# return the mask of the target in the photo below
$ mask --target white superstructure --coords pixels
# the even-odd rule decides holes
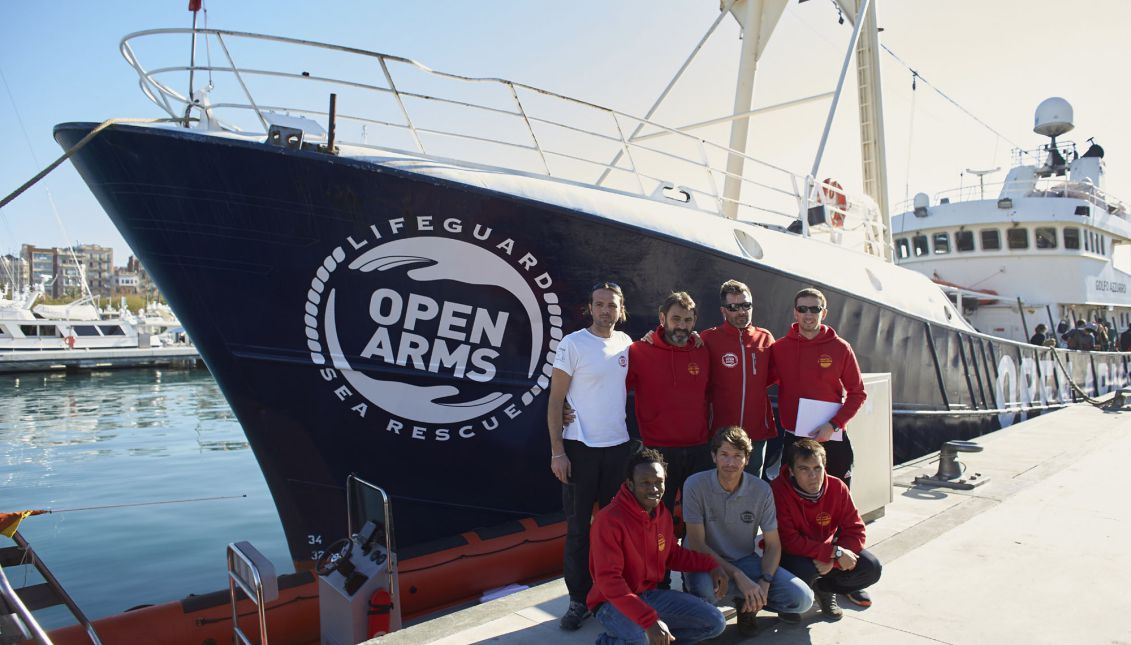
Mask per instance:
[[[896,263],[926,275],[957,293],[967,318],[980,331],[1022,341],[1042,322],[1055,331],[1061,320],[1114,323],[1117,334],[1131,326],[1131,222],[1126,206],[1106,190],[1104,150],[1092,141],[1082,153],[1073,142],[1057,143],[1056,137],[1072,129],[1072,109],[1065,100],[1052,97],[1038,107],[1033,131],[1052,137],[1052,142],[1035,151],[1015,151],[1015,165],[1000,185],[977,185],[933,196],[918,194],[911,209],[893,217],[892,226]]]

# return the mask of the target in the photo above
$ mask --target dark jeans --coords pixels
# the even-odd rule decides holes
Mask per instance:
[[[665,505],[671,513],[675,514],[675,501],[676,493],[681,491],[686,479],[693,474],[714,468],[709,452],[708,443],[694,446],[674,448],[668,447],[660,447],[654,448],[662,454],[667,464],[667,472],[666,487],[663,499]]]
[[[865,549],[859,553],[856,567],[850,571],[834,569],[824,576],[819,576],[811,558],[782,553],[780,566],[786,569],[811,586],[816,582],[815,589],[822,592],[847,593],[864,589],[876,583],[881,578],[882,566],[878,559]]]
[[[854,455],[849,435],[845,431],[842,441],[828,441],[821,444],[826,450],[826,473],[844,481],[847,486],[851,487],[852,470]],[[789,446],[797,440],[797,436],[787,432],[783,446],[781,462],[783,467],[788,466],[785,453]]]
[[[563,558],[563,574],[571,601],[584,602],[592,584],[589,569],[590,529],[594,503],[604,508],[616,494],[625,479],[625,468],[628,458],[639,442],[631,440],[615,446],[600,448],[592,448],[581,442],[573,440],[563,440],[565,451],[571,463],[571,482],[563,486],[563,508],[567,524],[567,530]]]

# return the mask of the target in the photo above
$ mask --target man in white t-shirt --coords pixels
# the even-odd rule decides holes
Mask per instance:
[[[625,320],[624,294],[616,283],[602,282],[592,288],[587,309],[592,321],[590,326],[565,336],[557,347],[550,387],[547,419],[551,446],[550,466],[553,473],[563,484],[563,505],[567,523],[567,531],[563,562],[563,573],[570,598],[569,608],[561,620],[562,629],[574,631],[590,616],[585,600],[592,584],[589,569],[590,523],[594,503],[604,506],[609,503],[620,487],[631,446],[627,430],[625,410],[626,399],[625,380],[628,369],[628,349],[632,341],[628,335],[615,329],[616,324]],[[567,402],[573,413],[573,420],[563,426],[563,407]]]

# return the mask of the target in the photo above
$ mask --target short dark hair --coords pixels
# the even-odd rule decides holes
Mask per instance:
[[[791,470],[799,459],[807,459],[813,457],[818,457],[822,465],[827,465],[827,458],[825,448],[818,442],[809,438],[803,438],[797,440],[791,444],[787,444],[785,459]]]
[[[814,297],[818,299],[822,308],[827,308],[827,301],[825,295],[818,289],[811,287],[800,289],[795,295],[794,302],[795,306],[800,298],[807,297]]]
[[[684,291],[673,292],[665,298],[659,309],[659,313],[666,315],[674,305],[678,305],[685,309],[694,313],[696,310],[696,305],[694,301],[688,293]]]
[[[1047,326],[1042,323],[1036,326],[1035,331],[1038,333],[1042,333],[1047,330]]]
[[[608,290],[612,292],[619,298],[621,305],[621,312],[617,322],[624,323],[627,319],[627,307],[623,291],[618,283],[607,281],[602,281],[594,284],[591,288],[588,304],[591,305],[593,301],[593,294],[598,290]]]
[[[649,448],[642,448],[631,455],[626,463],[625,478],[628,481],[633,481],[635,469],[638,465],[654,463],[660,464],[666,474],[667,464],[664,460],[663,455],[657,450]]]
[[[752,293],[747,285],[736,280],[731,279],[723,283],[720,288],[720,304],[726,305],[727,295],[737,295],[746,294],[752,297]]]
[[[744,429],[738,426],[730,426],[718,430],[712,438],[710,444],[710,450],[711,454],[716,454],[721,447],[723,443],[726,442],[743,451],[746,456],[749,457],[753,449],[752,443]]]

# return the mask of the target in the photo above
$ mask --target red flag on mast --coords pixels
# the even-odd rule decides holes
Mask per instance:
[[[201,9],[202,0],[189,0],[188,5],[188,10],[195,13]]]

